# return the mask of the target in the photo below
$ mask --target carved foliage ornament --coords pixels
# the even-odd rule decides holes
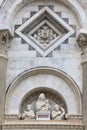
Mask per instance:
[[[82,33],[78,36],[77,41],[78,44],[81,49],[82,53],[81,53],[83,60],[83,61],[87,61],[87,34]]]
[[[10,37],[9,32],[8,30],[0,30],[0,54],[7,56],[8,46],[9,48],[8,41]]]
[[[87,35],[85,34],[80,34],[77,40],[78,44],[80,48],[85,48],[83,47],[87,46]]]

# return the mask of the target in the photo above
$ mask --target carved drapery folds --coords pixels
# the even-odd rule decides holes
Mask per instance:
[[[81,54],[83,62],[87,61],[87,33],[80,33],[77,39],[77,42],[79,46],[81,49],[82,53]]]
[[[8,30],[0,30],[0,55],[7,56],[9,44],[10,34]]]
[[[34,119],[33,120],[37,119],[35,120],[51,120],[49,119],[55,120],[59,120],[68,119],[68,117],[63,107],[62,107],[58,104],[51,104],[49,100],[49,99],[46,98],[44,93],[40,93],[40,94],[36,102],[35,103],[35,110],[33,110],[33,106],[31,102],[31,104],[27,104],[27,105],[24,111],[22,112],[24,113],[20,113],[18,117],[20,118],[18,119],[23,119],[27,120],[26,119],[30,120]]]

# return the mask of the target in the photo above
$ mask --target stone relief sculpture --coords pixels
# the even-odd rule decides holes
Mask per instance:
[[[54,106],[54,110],[52,112],[52,119],[57,120],[63,119],[65,114],[65,110],[57,104]]]
[[[48,99],[46,99],[45,102],[45,107],[46,111],[50,111],[51,106]]]
[[[27,118],[31,120],[31,119],[35,119],[35,115],[33,110],[32,109],[31,104],[28,104],[22,115],[19,115],[19,118],[22,119],[26,119]]]
[[[7,56],[7,52],[9,51],[7,51],[10,45],[8,41],[9,41],[10,37],[11,38],[8,30],[4,30],[2,31],[1,29],[0,34],[0,53],[6,56]]]
[[[40,44],[44,46],[45,47],[49,44],[50,44],[51,41],[55,39],[55,38],[59,35],[55,32],[45,23],[45,25],[44,25],[33,34],[33,37],[40,42]]]
[[[33,120],[31,119],[35,120],[34,119],[38,120],[40,118],[44,119],[45,116],[47,120],[48,117],[49,121],[51,116],[52,120],[58,120],[67,119],[66,116],[68,117],[66,113],[65,112],[64,108],[60,107],[59,104],[55,104],[53,108],[51,103],[50,105],[49,99],[46,98],[44,93],[41,93],[38,97],[38,98],[35,104],[35,109],[33,112],[31,104],[28,104],[26,107],[26,108],[22,114],[19,114],[19,119],[26,119]]]
[[[48,99],[46,99],[45,95],[42,93],[41,93],[38,98],[38,101],[36,103],[36,112],[43,111],[50,111],[50,104]]]

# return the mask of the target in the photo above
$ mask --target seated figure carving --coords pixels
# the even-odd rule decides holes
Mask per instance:
[[[52,119],[55,120],[59,120],[63,119],[65,114],[65,110],[57,104],[54,105],[54,110],[52,112]]]
[[[22,115],[19,115],[19,119],[27,119],[25,118],[32,120],[30,119],[35,119],[35,115],[33,110],[32,109],[31,104],[28,104]]]
[[[18,115],[19,119],[20,119],[24,120],[22,119],[29,120],[34,120],[34,119],[38,120],[42,119],[40,120],[44,119],[45,120],[50,120],[50,119],[54,120],[58,120],[67,119],[69,118],[69,115],[66,113],[65,112],[64,108],[60,107],[59,104],[55,104],[53,108],[53,105],[52,107],[49,101],[50,100],[46,98],[44,93],[40,93],[38,97],[37,102],[36,100],[33,104],[32,102],[33,106],[35,105],[34,109],[33,107],[34,111],[32,110],[32,106],[31,104],[27,104],[26,108],[23,113]],[[53,118],[50,118],[51,117]]]
[[[41,93],[38,98],[37,102],[36,103],[36,112],[50,111],[50,104],[48,98],[47,100],[44,94],[45,93]]]

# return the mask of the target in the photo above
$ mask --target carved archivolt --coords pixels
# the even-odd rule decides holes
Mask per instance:
[[[27,71],[23,73],[12,82],[12,85],[11,83],[7,92],[6,99],[5,113],[8,114],[18,114],[19,112],[19,106],[21,114],[26,108],[27,104],[31,104],[35,106],[36,105],[34,105],[40,94],[40,93],[44,93],[47,99],[49,99],[51,104],[58,104],[62,107],[63,107],[65,111],[72,115],[73,114],[75,115],[76,113],[81,114],[81,97],[80,92],[78,87],[72,79],[66,74],[59,70],[57,70],[53,68],[40,67],[40,68],[31,69],[30,71]],[[34,89],[38,89],[40,91],[33,91]],[[53,90],[56,91],[58,93],[53,92]],[[49,84],[48,85],[48,81],[51,81],[53,82],[49,82]],[[51,89],[52,89],[52,91],[47,91]],[[34,110],[35,112],[35,108],[33,106]],[[16,101],[15,103],[14,105],[14,101]],[[66,103],[63,102],[65,101]],[[60,93],[60,97],[59,95]],[[72,103],[72,107],[71,105]],[[67,105],[67,109],[66,107]],[[21,91],[22,90],[24,91]],[[61,98],[62,97],[64,98]]]

